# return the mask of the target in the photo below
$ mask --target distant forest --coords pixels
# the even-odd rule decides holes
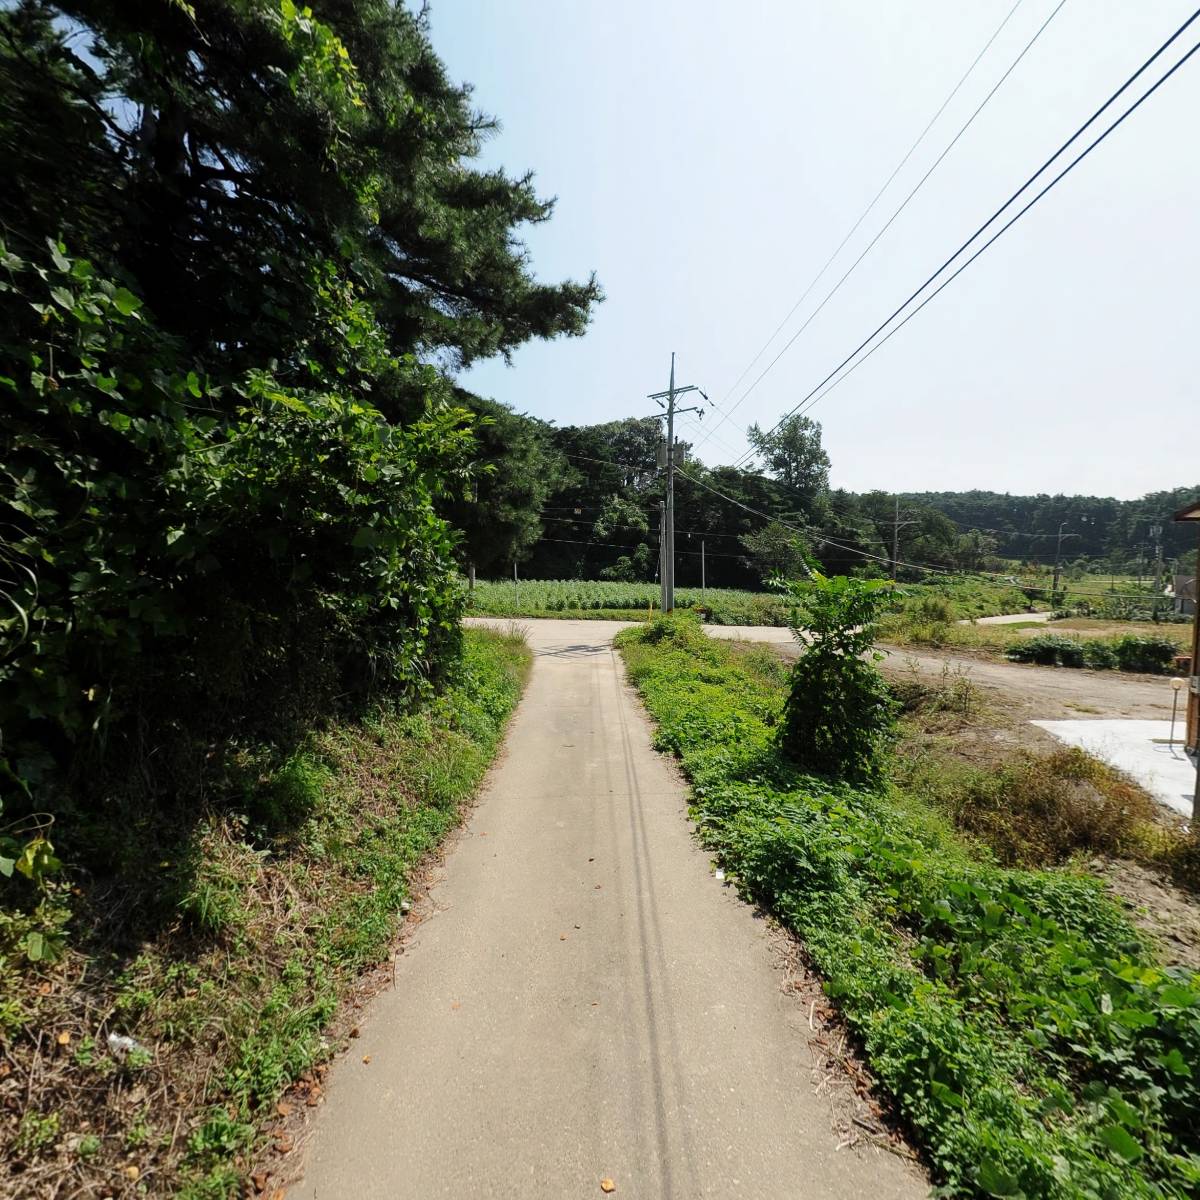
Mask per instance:
[[[681,586],[759,587],[774,574],[794,575],[805,561],[832,573],[889,573],[895,533],[901,579],[927,578],[929,570],[1006,573],[1022,568],[1053,565],[1061,528],[1061,564],[1071,577],[1087,571],[1150,576],[1156,556],[1152,528],[1160,524],[1164,570],[1191,569],[1196,542],[1195,528],[1172,523],[1172,514],[1200,495],[1200,484],[1154,493],[1133,501],[1081,496],[1016,496],[990,492],[928,493],[851,492],[829,486],[830,461],[822,445],[820,424],[799,416],[767,432],[750,428],[754,460],[740,466],[706,466],[686,454],[676,478],[677,580]],[[630,419],[593,425],[560,427],[514,412],[505,406],[459,390],[458,401],[481,417],[482,461],[469,490],[447,513],[462,534],[461,559],[483,579],[518,574],[525,578],[647,580],[656,578],[663,479],[657,460],[662,425],[656,419]]]
[[[961,529],[980,530],[995,540],[995,553],[1001,557],[1032,562],[1053,562],[1059,528],[1064,522],[1063,561],[1083,558],[1113,560],[1112,565],[1133,568],[1141,561],[1151,562],[1155,554],[1153,526],[1161,526],[1164,561],[1188,555],[1196,549],[1196,527],[1171,521],[1173,513],[1200,497],[1200,484],[1147,494],[1139,499],[1123,501],[1103,497],[1050,495],[1021,496],[986,491],[910,493],[902,496],[902,503],[932,508],[946,516]]]

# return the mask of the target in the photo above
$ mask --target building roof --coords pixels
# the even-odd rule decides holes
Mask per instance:
[[[1177,511],[1173,517],[1173,521],[1200,521],[1200,497],[1197,500]]]

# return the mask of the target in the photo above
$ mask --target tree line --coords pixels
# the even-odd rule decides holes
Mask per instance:
[[[457,525],[499,436],[515,461],[524,424],[454,389],[455,369],[539,338],[581,334],[601,293],[596,280],[536,281],[519,233],[552,215],[529,175],[482,168],[475,160],[495,125],[448,76],[431,45],[425,16],[391,0],[324,0],[317,13],[291,0],[21,0],[0,10],[0,300],[0,714],[4,817],[109,808],[135,794],[183,811],[251,746],[283,747],[326,713],[384,699],[408,705],[436,687],[457,662],[461,550]],[[513,503],[515,527],[536,520],[536,493]]]
[[[830,487],[830,459],[821,445],[821,426],[807,417],[793,417],[773,431],[748,430],[756,460],[744,468],[686,462],[676,479],[678,580],[681,585],[699,584],[703,543],[704,577],[713,586],[756,588],[775,574],[794,575],[809,561],[833,573],[889,574],[894,547],[901,579],[925,578],[924,570],[1008,572],[1018,567],[1050,566],[1059,550],[1058,533],[1062,526],[1061,560],[1072,568],[1134,572],[1154,558],[1152,528],[1160,525],[1165,567],[1178,557],[1188,564],[1192,539],[1187,527],[1172,525],[1169,515],[1200,493],[1200,486],[1155,493],[1134,502],[1092,497],[1002,495],[988,492],[894,494],[878,491],[855,493]],[[486,578],[518,572],[532,578],[649,580],[656,577],[659,513],[665,485],[656,458],[663,429],[656,419],[632,419],[587,426],[558,427],[491,404],[491,472],[458,517],[467,530],[466,556]]]

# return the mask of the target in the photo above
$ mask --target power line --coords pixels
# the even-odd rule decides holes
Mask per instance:
[[[676,532],[692,536],[698,536],[708,538],[730,538],[737,539],[745,535],[741,534],[698,529],[677,529]],[[595,521],[586,517],[565,517],[547,516],[542,514],[539,519],[545,521],[573,524],[589,524],[594,525]],[[638,514],[649,518],[658,514],[637,509]]]
[[[681,468],[677,468],[678,473],[690,482],[740,508],[769,522],[777,523],[805,538],[814,538],[843,552],[886,564],[892,559],[859,549],[820,531],[796,526],[776,516],[755,508],[702,481]],[[902,561],[897,561],[896,566],[926,573],[961,578],[975,577],[988,582],[1011,579],[1012,572],[965,571]],[[1093,592],[1071,589],[1066,594],[1073,595],[1118,598],[1143,598],[1148,594],[1140,592],[1115,592],[1108,590]],[[604,546],[621,549],[638,549],[634,546],[614,546],[610,543],[590,542],[574,542],[569,539],[542,538],[538,541]],[[624,470],[622,464],[576,455],[567,455]],[[1015,585],[1025,590],[1046,593],[1053,589],[1032,584],[1019,583]],[[698,530],[689,532],[705,536],[738,536],[717,534]],[[720,554],[714,552],[713,557],[742,558],[746,555]],[[698,556],[700,552],[681,551],[677,553]],[[863,520],[873,520],[869,515],[864,515]],[[854,515],[844,511],[843,515]]]
[[[795,409],[793,413],[809,410],[813,407],[884,345],[961,274],[1050,190],[1112,132],[1200,49],[1198,42],[1179,62],[1149,89],[1048,184],[965,262],[874,346],[819,395]]]
[[[1200,48],[1198,43],[1067,166],[991,238],[898,325],[831,385],[824,387],[851,361],[992,224],[1079,138],[1113,102],[1164,53],[1200,15],[1198,8],[1094,113],[982,225],[815,387],[774,425],[768,433],[773,433],[789,418],[811,408],[883,345],[1018,220],[1146,100]],[[734,465],[739,465],[753,454],[749,451]]]
[[[892,559],[862,550],[820,532],[802,529],[752,507],[707,484],[680,469],[680,474],[699,486],[754,514],[782,525],[792,531],[806,537],[815,537],[822,543],[851,554],[889,565]],[[988,582],[993,582],[998,579],[1009,580],[1011,572],[964,571],[897,560],[896,566],[927,573],[960,578],[975,577]],[[1146,593],[1135,592],[1117,593],[1110,591],[1090,592],[1074,589],[1066,593],[1073,595],[1129,598],[1144,597]],[[1018,583],[1017,586],[1027,591],[1046,593],[1053,589],[1031,584]]]
[[[627,550],[636,550],[649,547],[645,542],[637,545],[618,544],[577,539],[568,539],[543,537],[538,539],[530,545],[549,543],[594,546],[608,549]],[[702,553],[706,553],[707,557],[727,558],[745,560],[747,554],[733,554],[714,552],[709,552],[678,550],[675,554],[696,557],[701,557]]]
[[[897,219],[984,109],[995,94],[1020,63],[1067,1],[1060,1],[999,79],[884,224],[816,308],[725,416],[712,427],[714,433],[750,395],[779,359],[806,330]],[[798,308],[862,222],[941,113],[965,81],[1019,6],[1018,0],[989,40],[905,157],[806,290],[730,390],[730,395]]]

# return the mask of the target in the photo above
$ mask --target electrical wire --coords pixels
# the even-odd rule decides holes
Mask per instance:
[[[649,547],[646,542],[639,545],[629,545],[573,539],[567,539],[542,537],[530,544],[552,543],[593,546],[610,549],[627,550],[637,550],[644,546]],[[747,554],[730,554],[711,551],[698,551],[676,550],[676,556],[683,556],[715,558],[745,559]]]
[[[885,344],[959,276],[1037,202],[1111,133],[1200,49],[1198,42],[1178,63],[1114,122],[982,246],[864,355],[816,397],[807,402],[803,401],[789,416],[810,410]]]
[[[768,436],[787,420],[814,406],[864,362],[958,276],[1093,150],[1200,49],[1200,42],[1194,47],[1154,84],[994,235],[899,324],[829,386],[825,386],[867,346],[1015,202],[1096,120],[1136,80],[1167,50],[1200,15],[1198,8],[1074,133],[948,258],[815,387],[768,431]],[[750,450],[735,465],[740,465],[754,455]],[[787,350],[787,344],[770,366]]]
[[[841,288],[945,159],[1064,6],[1066,0],[1060,1],[980,103],[876,234],[774,359],[696,448],[715,432],[749,396],[782,355],[804,332]],[[1019,6],[1018,0],[926,127],[913,146],[790,311],[739,377],[724,399],[728,398],[804,301],[871,210],[953,97],[958,91]]]
[[[780,525],[806,538],[815,538],[847,553],[890,565],[892,558],[872,554],[810,529],[801,528],[743,502],[693,476],[682,468],[676,468],[677,473],[696,485],[748,512]],[[988,581],[1011,578],[1012,572],[963,571],[897,560],[895,566],[926,573],[953,577],[974,576]],[[1110,591],[1092,592],[1072,590],[1067,594],[1087,596],[1125,598],[1142,597],[1144,592],[1116,593]],[[612,462],[563,452],[566,456],[623,470],[633,469]],[[1050,594],[1054,589],[1030,584],[1019,584],[1023,589]],[[729,558],[744,558],[744,555],[719,554],[713,552],[714,556]],[[611,543],[579,542],[574,544],[611,546]],[[676,551],[681,554],[698,556],[700,551]],[[570,541],[567,539],[538,539],[542,541]],[[633,546],[621,546],[612,548],[637,549]],[[717,536],[704,533],[703,536]]]

